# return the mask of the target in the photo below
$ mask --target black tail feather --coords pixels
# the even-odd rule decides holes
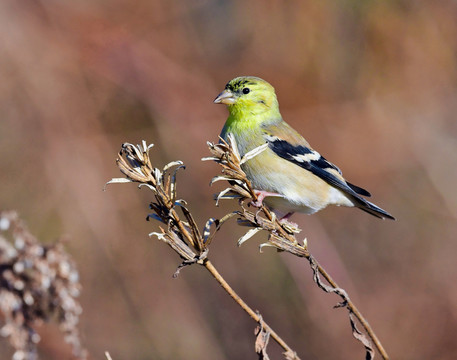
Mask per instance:
[[[393,216],[384,210],[370,202],[362,198],[358,197],[354,197],[355,202],[355,206],[364,211],[374,216],[379,218],[384,219],[396,220]]]
[[[362,188],[348,182],[345,183],[352,189],[352,190],[358,194],[368,197],[372,196],[371,195],[368,191]]]

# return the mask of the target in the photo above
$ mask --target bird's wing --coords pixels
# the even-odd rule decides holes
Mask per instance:
[[[316,151],[312,149],[303,137],[286,123],[282,121],[278,124],[269,125],[263,127],[263,135],[268,144],[270,149],[278,156],[295,164],[311,172],[329,184],[348,194],[358,198],[357,194],[370,197],[370,193],[364,189],[349,183],[345,181],[339,168],[327,160]]]

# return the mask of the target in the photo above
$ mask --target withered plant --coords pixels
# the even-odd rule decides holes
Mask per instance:
[[[253,310],[241,299],[219,273],[209,259],[209,247],[217,232],[226,221],[235,217],[239,225],[248,227],[247,232],[238,241],[238,246],[260,231],[264,231],[268,236],[267,241],[260,245],[261,249],[266,246],[274,247],[279,251],[284,251],[307,260],[311,266],[314,282],[325,292],[337,294],[342,300],[334,307],[347,309],[353,336],[362,343],[366,350],[366,359],[373,359],[375,353],[371,342],[384,359],[388,359],[388,355],[368,323],[354,305],[345,291],[337,285],[331,277],[309,252],[306,239],[301,243],[295,237],[301,231],[293,224],[279,221],[271,210],[263,204],[260,208],[248,206],[257,200],[254,190],[242,169],[242,164],[266,149],[266,145],[261,146],[241,157],[238,151],[234,138],[230,137],[228,143],[221,139],[219,143],[207,143],[212,156],[202,159],[216,161],[222,168],[221,175],[214,177],[211,183],[218,181],[226,181],[229,186],[216,196],[216,202],[225,199],[234,200],[238,209],[220,219],[210,218],[201,231],[183,199],[178,199],[176,192],[176,173],[185,165],[180,161],[175,161],[168,164],[161,170],[152,166],[149,156],[149,151],[153,145],[147,145],[145,141],[140,145],[124,143],[116,160],[120,170],[127,178],[113,178],[108,184],[114,183],[137,182],[140,187],[147,187],[154,193],[154,199],[150,205],[152,211],[147,218],[155,219],[162,223],[158,232],[152,232],[149,236],[154,236],[166,243],[179,255],[182,260],[174,275],[176,278],[182,268],[194,264],[198,264],[206,268],[232,298],[257,322],[255,348],[260,359],[269,359],[266,350],[270,336],[284,349],[285,359],[299,359],[298,355],[287,344],[263,319],[261,315]],[[356,326],[357,321],[362,325],[364,332],[360,331]],[[326,283],[320,279],[322,275]]]
[[[86,359],[87,355],[81,344],[77,325],[82,308],[77,300],[81,287],[78,273],[74,261],[66,252],[61,241],[48,245],[42,244],[26,229],[16,212],[10,211],[0,212],[0,311],[3,316],[0,335],[8,339],[14,349],[13,360],[34,360],[38,358],[36,345],[41,340],[36,330],[37,325],[52,320],[57,321],[67,343],[71,344],[75,358]]]

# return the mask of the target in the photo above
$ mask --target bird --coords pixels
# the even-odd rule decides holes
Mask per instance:
[[[267,143],[266,149],[242,164],[242,169],[251,183],[258,200],[252,204],[259,207],[264,204],[271,208],[280,219],[285,222],[295,213],[313,214],[331,205],[356,207],[378,218],[396,220],[391,214],[365,199],[371,195],[368,191],[345,180],[340,169],[314,150],[307,141],[282,118],[274,88],[266,81],[256,76],[240,76],[229,81],[222,92],[215,98],[214,103],[227,105],[229,115],[219,137],[227,141],[230,133],[235,139],[240,155],[243,156],[250,151]]]

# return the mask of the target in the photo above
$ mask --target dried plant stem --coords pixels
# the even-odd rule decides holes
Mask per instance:
[[[329,274],[314,258],[308,250],[306,238],[301,245],[294,236],[300,231],[293,223],[281,222],[271,210],[262,204],[259,209],[255,205],[258,201],[256,193],[242,168],[242,164],[265,150],[265,144],[240,157],[234,138],[229,137],[229,142],[222,141],[218,144],[207,143],[213,156],[203,160],[213,160],[222,166],[222,175],[214,177],[211,183],[221,180],[229,181],[229,187],[217,194],[216,203],[221,199],[237,199],[241,209],[230,213],[219,220],[210,218],[201,233],[184,200],[176,198],[176,173],[184,164],[179,161],[169,163],[161,170],[152,167],[148,152],[152,146],[143,141],[142,145],[123,144],[117,162],[121,171],[127,178],[112,179],[109,183],[137,182],[153,191],[156,200],[149,205],[153,212],[147,216],[161,222],[160,232],[154,232],[150,234],[165,242],[180,256],[183,261],[173,276],[177,276],[180,270],[188,265],[197,264],[204,266],[214,278],[245,312],[259,324],[256,334],[255,350],[261,359],[268,359],[266,349],[270,335],[285,351],[284,355],[287,360],[299,360],[298,356],[270,326],[264,323],[261,315],[249,307],[236,293],[218,272],[208,258],[209,244],[220,227],[227,220],[236,216],[239,224],[250,228],[238,241],[239,246],[262,229],[269,233],[268,241],[259,247],[271,246],[299,257],[307,259],[313,272],[314,281],[324,292],[337,294],[342,300],[334,307],[343,307],[347,309],[353,336],[366,348],[366,359],[374,359],[375,347],[385,360],[390,358],[372,329],[357,307],[353,304],[345,290],[339,287]],[[366,331],[360,332],[356,326],[356,322],[360,323]],[[184,217],[180,217],[176,209],[179,208]],[[249,210],[249,205],[254,205],[255,211]],[[320,274],[326,281],[320,280]],[[210,230],[215,225],[214,231]]]
[[[366,319],[353,303],[347,295],[345,299],[346,306],[354,315],[363,327],[384,360],[388,360],[389,357],[385,349]],[[310,263],[312,267],[314,263],[317,270],[334,289],[341,289],[339,286],[328,273],[312,256],[308,251],[305,251],[302,256],[306,258]],[[261,209],[268,220],[272,220],[273,216],[268,208],[262,205]],[[292,235],[286,232],[282,227],[278,227],[282,236],[289,239],[293,242],[295,239]],[[256,199],[255,192],[252,188],[251,185],[248,181],[246,184],[251,194],[254,202]],[[256,319],[250,312],[245,309],[249,314],[252,317],[257,321],[258,315]],[[272,332],[272,337],[276,339]]]
[[[262,321],[263,329],[268,332],[269,332],[271,337],[284,349],[286,353],[294,355],[291,359],[299,360],[299,358],[296,354],[278,334],[267,324],[262,320],[261,316],[257,313],[244,302],[225,280],[209,260],[206,260],[203,265],[219,283],[223,288],[242,309],[247,312],[250,317],[259,323]]]
[[[112,179],[109,183],[137,182],[153,191],[156,200],[149,205],[153,212],[147,216],[159,221],[167,227],[160,227],[161,232],[154,232],[150,234],[156,236],[170,246],[183,260],[174,275],[175,278],[183,267],[197,263],[204,266],[241,308],[245,310],[260,326],[260,330],[256,337],[262,336],[271,337],[285,350],[284,354],[287,360],[300,360],[295,352],[263,321],[261,316],[253,310],[241,299],[224,279],[208,259],[208,247],[214,234],[227,219],[232,218],[235,214],[229,214],[220,220],[211,219],[207,222],[202,236],[184,200],[176,198],[176,173],[182,166],[182,162],[178,161],[169,163],[161,170],[152,167],[148,153],[152,145],[143,144],[136,146],[127,143],[123,144],[117,162],[120,169],[127,177],[127,179]],[[268,340],[263,342],[257,341],[260,350],[265,353]],[[216,224],[216,231],[211,234],[211,224]],[[179,208],[184,218],[175,210]],[[104,354],[109,360],[109,353]]]
[[[264,331],[268,332],[273,339],[285,350],[285,353],[289,355],[288,359],[300,360],[296,354],[278,334],[266,323],[262,319],[260,315],[247,305],[244,301],[233,289],[217,270],[207,257],[201,263],[210,273],[214,278],[231,297],[250,317],[258,323],[262,323]],[[176,224],[186,239],[191,239],[191,235],[184,226],[176,213],[172,210]]]
[[[197,246],[198,242],[194,241],[194,240],[181,221],[180,222],[179,216],[176,211],[172,208],[168,211],[170,211],[171,219],[172,217],[175,221],[176,225],[181,233],[189,243],[190,244],[195,248],[197,248]]]
[[[364,329],[374,344],[376,348],[384,360],[390,359],[387,353],[382,344],[369,324],[357,307],[353,303],[348,296],[344,296],[344,300],[345,304],[349,311],[353,313]],[[334,289],[341,289],[337,283],[333,279],[330,275],[312,256],[308,251],[304,251],[302,256],[306,258],[310,263],[311,266],[315,265],[316,270],[321,274],[330,285]],[[269,209],[262,205],[262,210],[268,219],[271,220],[273,217]],[[282,235],[287,238],[294,237],[283,230]]]
[[[367,321],[358,309],[352,302],[348,296],[345,299],[346,304],[345,305],[354,315],[363,327],[366,332],[370,338],[373,342],[378,351],[384,360],[388,360],[389,356],[371,327]],[[322,275],[332,288],[337,289],[341,289],[339,286],[327,272],[311,255],[307,255],[309,256],[305,256],[312,266],[314,264],[319,273]]]
[[[346,306],[354,315],[363,327],[384,360],[388,360],[389,356],[366,319],[350,299],[349,297],[345,297]],[[315,264],[317,270],[334,289],[341,289],[339,286],[327,272],[312,256],[307,250],[303,256],[309,261],[311,265]],[[268,208],[263,205],[261,209],[269,221],[272,220],[273,216]],[[257,200],[255,193],[248,181],[247,186],[252,195],[253,201]],[[285,232],[281,226],[277,228],[282,231],[282,236],[289,238],[293,237],[292,235]],[[254,313],[257,317],[256,319],[250,312],[245,309],[249,314],[252,317],[257,321],[258,316]],[[272,336],[282,346],[276,338],[274,337],[272,332]],[[291,241],[295,241],[294,237]],[[240,303],[240,306],[244,307]]]

